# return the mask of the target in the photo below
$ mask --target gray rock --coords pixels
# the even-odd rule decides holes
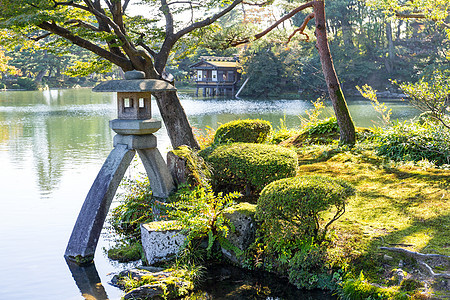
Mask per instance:
[[[254,218],[254,213],[256,205],[254,205],[247,203],[240,203],[233,211],[225,214],[225,217],[229,219],[234,226],[234,230],[230,230],[227,239],[232,245],[242,251],[244,251],[254,242],[256,229]],[[222,252],[224,256],[232,262],[239,265],[241,261],[234,251],[230,249],[226,249],[222,247]]]
[[[110,283],[124,289],[123,279],[129,280],[129,278],[139,281],[145,276],[151,278],[151,282],[131,290],[122,297],[125,299],[159,299],[167,297],[168,299],[172,299],[178,295],[182,295],[193,288],[193,284],[185,279],[179,277],[171,271],[153,267],[144,267],[137,269],[132,269],[123,271],[113,277]],[[151,271],[145,270],[150,269]]]

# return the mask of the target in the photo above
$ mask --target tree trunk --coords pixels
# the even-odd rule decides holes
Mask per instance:
[[[349,20],[345,17],[342,21],[342,30],[344,45],[348,50],[353,50],[355,47],[354,43],[353,45],[352,34],[352,28],[350,23]]]
[[[386,24],[386,37],[388,41],[388,56],[385,65],[386,65],[386,69],[388,74],[392,73],[394,66],[394,57],[395,57],[393,40],[392,33],[392,27],[390,21],[387,21]]]
[[[340,130],[340,144],[350,145],[354,145],[356,141],[355,127],[349,112],[346,102],[335,71],[328,43],[326,29],[324,0],[315,1],[314,7],[316,29],[315,32],[317,40],[317,46],[324,75],[327,85],[329,94]]]
[[[46,69],[39,71],[39,72],[36,77],[35,80],[36,83],[40,84],[47,71],[47,69]]]
[[[184,110],[180,102],[177,92],[168,92],[164,93],[155,93],[155,95],[160,112],[168,133],[172,146],[174,149],[182,145],[186,145],[192,148],[196,149],[200,148],[188,120]]]

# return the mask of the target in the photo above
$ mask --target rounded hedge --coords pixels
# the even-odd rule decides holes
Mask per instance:
[[[217,130],[214,137],[214,143],[227,143],[231,142],[254,143],[262,143],[267,140],[268,137],[272,130],[270,122],[264,120],[254,119],[246,119],[244,120],[237,120],[226,123],[221,125]]]
[[[214,148],[206,149],[200,153],[212,167],[212,183],[215,189],[236,190],[242,190],[246,188],[253,192],[259,193],[266,185],[273,181],[283,178],[295,176],[298,162],[296,153],[292,150],[274,145],[246,143],[233,143],[220,145]]]
[[[317,240],[323,240],[325,236],[328,226],[342,215],[345,210],[345,199],[355,193],[355,189],[348,183],[342,180],[323,176],[301,176],[274,181],[263,189],[257,203],[256,215],[257,219],[261,221],[268,235],[268,238],[274,242],[278,239],[287,239],[296,236],[309,237],[313,237]],[[337,209],[333,218],[322,228],[320,228],[319,213],[328,209],[333,206]]]

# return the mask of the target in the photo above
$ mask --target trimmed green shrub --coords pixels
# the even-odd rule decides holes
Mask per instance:
[[[375,134],[375,138],[377,154],[395,161],[420,161],[425,159],[438,165],[450,164],[450,131],[442,126],[441,126],[421,120],[417,122],[399,122],[387,130],[381,131]]]
[[[258,193],[268,184],[273,181],[283,178],[295,176],[298,162],[296,153],[292,150],[273,145],[242,143],[234,143],[232,144],[220,145],[214,148],[208,148],[200,152],[200,153],[211,166],[213,170],[212,183],[216,190],[237,190],[241,191],[247,187],[247,193],[252,192]]]
[[[318,241],[324,240],[326,232],[329,226],[343,214],[345,210],[345,199],[355,193],[355,189],[351,185],[344,181],[323,176],[303,176],[283,179],[271,183],[264,188],[258,200],[256,215],[257,219],[261,221],[263,230],[267,233],[265,237],[269,243],[276,243],[280,240],[311,237]],[[332,207],[336,208],[336,212],[332,218],[321,228],[319,213]]]
[[[272,130],[271,124],[267,121],[256,119],[253,120],[249,119],[244,120],[237,120],[226,123],[221,125],[216,131],[214,139],[214,143],[242,142],[243,143],[262,143],[266,141],[268,137]]]

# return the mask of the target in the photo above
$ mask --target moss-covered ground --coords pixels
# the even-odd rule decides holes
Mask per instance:
[[[345,261],[349,270],[356,274],[362,271],[369,281],[386,286],[395,285],[392,281],[393,270],[401,267],[409,273],[417,275],[411,277],[423,283],[418,286],[442,300],[449,296],[447,279],[433,279],[429,276],[418,276],[426,274],[426,270],[421,269],[414,258],[379,249],[382,247],[400,248],[421,253],[450,255],[450,170],[438,169],[429,164],[393,163],[377,156],[370,144],[362,143],[351,149],[341,149],[335,144],[319,145],[295,146],[299,159],[298,175],[319,174],[345,179],[356,187],[358,194],[347,201],[345,214],[334,225],[335,242],[331,250]],[[429,263],[435,273],[443,272],[449,273],[450,266],[447,260]]]

